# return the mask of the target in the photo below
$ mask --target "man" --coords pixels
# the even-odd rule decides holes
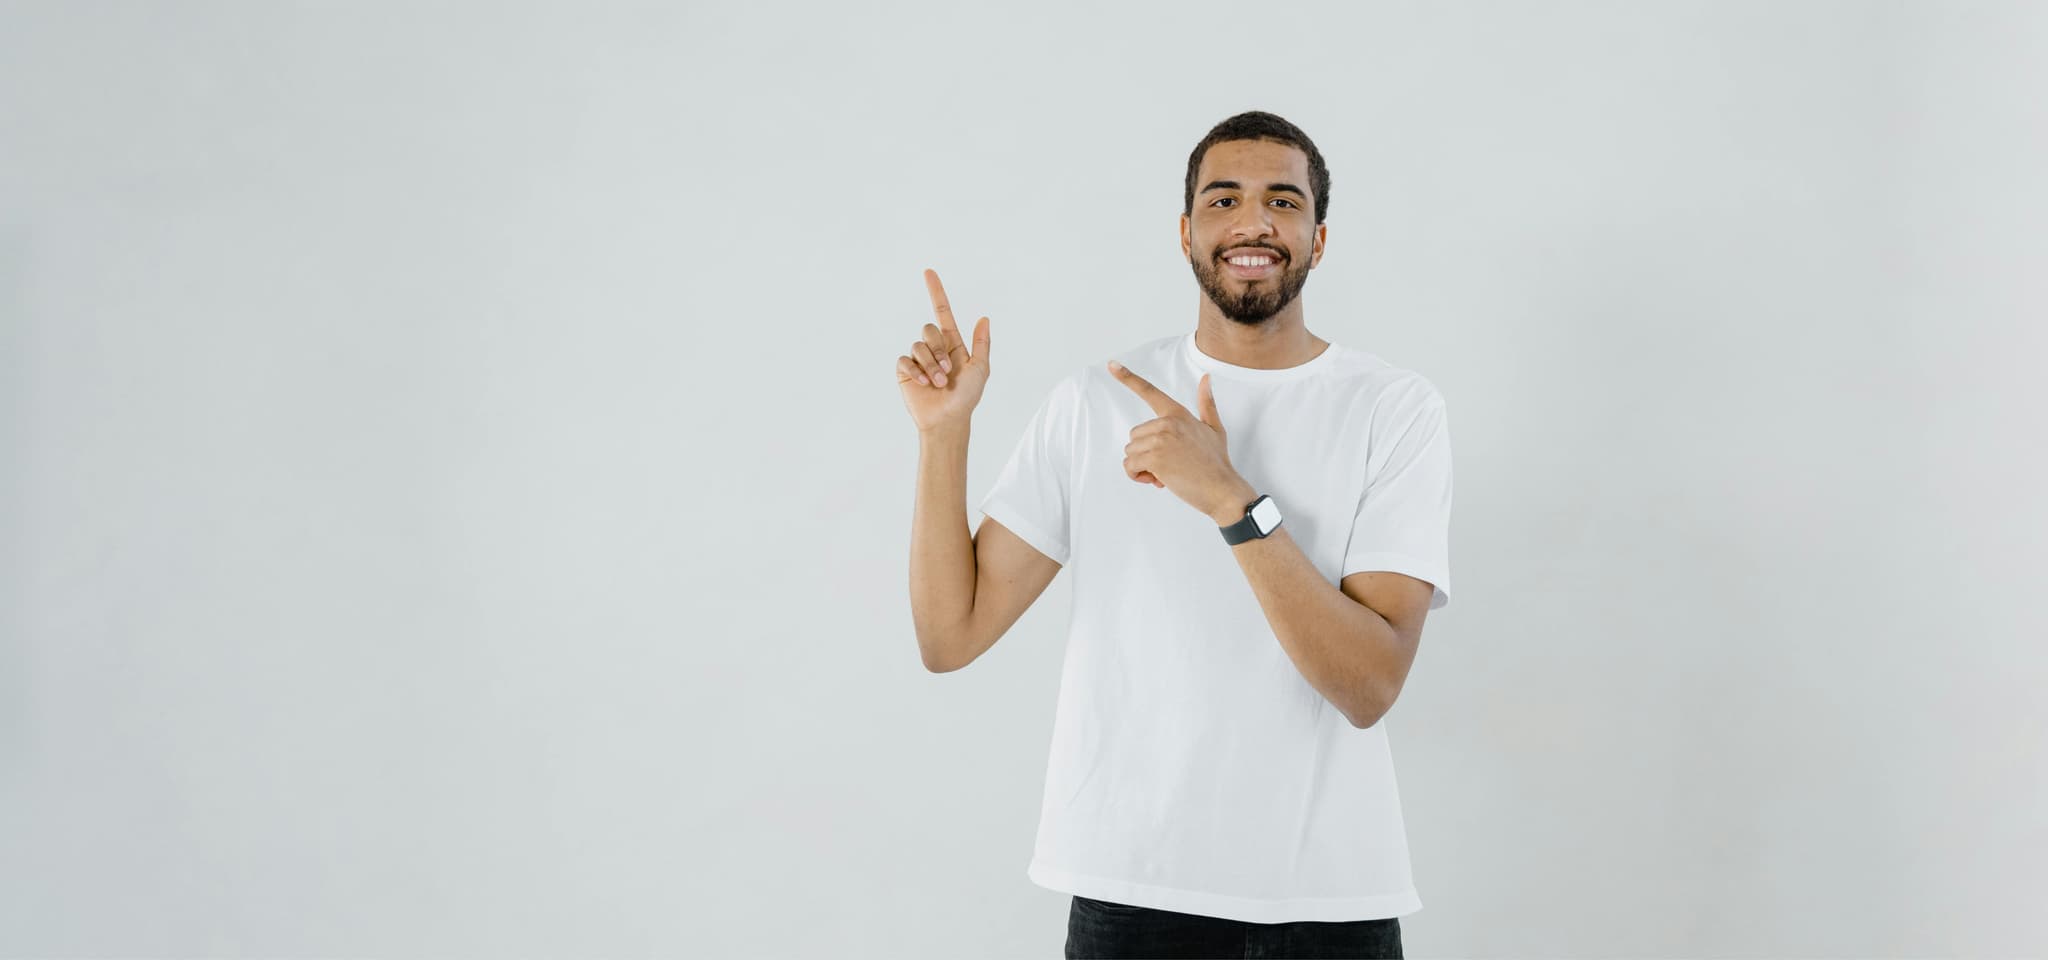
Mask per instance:
[[[980,508],[987,518],[970,538],[963,509],[969,416],[989,376],[989,318],[978,320],[969,352],[935,273],[925,273],[937,320],[897,363],[898,383],[922,439],[910,569],[913,618],[926,668],[940,673],[965,667],[1000,639],[1065,564],[1074,565],[1074,606],[1030,879],[1072,896],[1066,956],[1401,956],[1398,917],[1419,910],[1384,725],[1413,661],[1427,611],[1447,604],[1451,461],[1444,399],[1426,377],[1309,333],[1298,294],[1324,250],[1329,176],[1319,151],[1300,129],[1273,114],[1250,111],[1217,124],[1196,147],[1189,161],[1179,239],[1201,292],[1196,330],[1151,341],[1064,377],[1043,401]]]

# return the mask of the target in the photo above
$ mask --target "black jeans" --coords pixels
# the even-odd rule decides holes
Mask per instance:
[[[1403,958],[1398,918],[1334,922],[1300,921],[1267,924],[1233,920],[1114,903],[1075,895],[1072,901],[1064,956],[1069,960],[1084,958]]]

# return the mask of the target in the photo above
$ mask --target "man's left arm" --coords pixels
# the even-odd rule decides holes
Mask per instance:
[[[1371,727],[1391,708],[1403,685],[1415,655],[1434,584],[1394,572],[1362,571],[1343,578],[1341,590],[1329,585],[1293,540],[1284,523],[1268,536],[1230,545],[1280,643],[1308,682],[1360,729]],[[1158,416],[1131,429],[1123,464],[1127,477],[1168,489],[1222,527],[1238,521],[1258,492],[1230,463],[1227,438],[1208,373],[1201,377],[1197,390],[1198,413],[1186,408],[1136,373],[1111,360],[1108,369]],[[1426,479],[1429,474],[1400,469],[1394,473]],[[1445,440],[1440,427],[1423,438]],[[1448,457],[1447,444],[1431,448]]]
[[[1343,578],[1340,587],[1331,587],[1289,534],[1284,522],[1268,536],[1225,546],[1234,553],[1280,644],[1309,683],[1360,729],[1372,727],[1392,707],[1412,666],[1434,588],[1429,582],[1394,572],[1362,571]],[[1243,505],[1258,497],[1257,490],[1245,483],[1234,515],[1210,517],[1221,527],[1242,519]]]

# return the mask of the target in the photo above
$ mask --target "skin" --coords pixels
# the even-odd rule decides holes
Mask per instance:
[[[925,271],[936,319],[897,363],[898,381],[922,442],[912,559],[912,607],[927,668],[944,672],[970,663],[999,638],[1048,584],[1059,567],[990,517],[972,539],[951,534],[962,529],[967,422],[987,380],[988,317],[976,323],[973,353],[966,350],[935,272]],[[1307,330],[1299,293],[1323,254],[1327,225],[1315,223],[1307,156],[1296,147],[1269,141],[1229,141],[1212,145],[1199,164],[1193,210],[1180,216],[1180,243],[1200,290],[1195,344],[1205,354],[1235,365],[1261,369],[1287,368],[1310,361],[1330,345]],[[1391,708],[1412,666],[1433,586],[1393,572],[1355,572],[1333,588],[1298,547],[1284,523],[1269,536],[1230,546],[1282,646],[1306,679],[1358,728],[1370,727]],[[1228,437],[1208,374],[1198,382],[1195,413],[1139,375],[1111,361],[1109,371],[1158,415],[1131,429],[1123,466],[1130,479],[1167,490],[1220,527],[1238,520],[1259,489],[1237,472],[1228,455]],[[1277,274],[1253,279],[1237,277],[1224,265],[1223,253],[1237,247],[1263,247],[1282,260]]]
[[[1180,246],[1201,291],[1195,344],[1205,353],[1230,364],[1261,369],[1277,369],[1300,365],[1320,354],[1329,343],[1307,331],[1299,293],[1324,251],[1327,225],[1314,222],[1314,207],[1307,155],[1297,148],[1269,141],[1228,141],[1211,145],[1198,168],[1192,211],[1179,217]],[[1224,265],[1222,254],[1237,247],[1264,247],[1283,259],[1278,275],[1255,279],[1236,278]],[[1238,187],[1217,186],[1227,180]]]

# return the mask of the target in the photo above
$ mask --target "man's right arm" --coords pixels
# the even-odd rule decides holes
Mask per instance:
[[[989,517],[971,537],[967,526],[965,486],[969,429],[965,426],[921,431],[910,567],[910,590],[913,619],[924,666],[932,672],[951,672],[973,662],[1007,632],[1050,583],[1062,566]]]

